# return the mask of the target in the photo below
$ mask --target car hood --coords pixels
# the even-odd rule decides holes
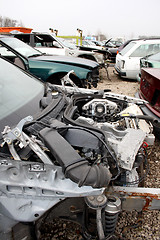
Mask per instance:
[[[94,68],[98,66],[99,64],[97,62],[90,60],[82,58],[75,57],[63,56],[56,55],[52,55],[44,54],[46,55],[42,55],[34,57],[29,57],[32,59],[40,61],[44,61],[55,62],[63,64],[68,64],[82,67],[87,68]]]
[[[79,50],[82,50],[80,51],[85,50],[83,51],[87,52],[91,51],[92,53],[92,51],[98,53],[102,54],[106,54],[107,53],[106,49],[98,49],[93,47],[85,46],[78,46]]]

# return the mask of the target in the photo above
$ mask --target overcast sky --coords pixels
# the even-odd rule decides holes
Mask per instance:
[[[76,29],[79,28],[83,30],[83,35],[94,34],[100,33],[105,34],[107,38],[112,37],[125,37],[126,39],[136,37],[140,35],[155,36],[160,36],[160,29],[159,25],[160,21],[160,0],[96,0],[42,0],[0,0],[0,15],[3,17],[8,17],[22,22],[25,27],[33,28],[34,31],[49,31],[49,28],[58,29],[58,35],[76,35]]]

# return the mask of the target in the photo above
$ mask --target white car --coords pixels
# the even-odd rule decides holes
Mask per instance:
[[[102,64],[103,65],[104,64],[104,60],[106,57],[107,52],[104,50],[103,52],[99,53],[97,49],[97,51],[93,50],[87,51],[83,50],[82,51],[80,47],[75,45],[64,39],[56,37],[54,34],[46,33],[33,32],[31,33],[22,33],[14,34],[14,38],[15,37],[28,44],[35,48],[43,53],[55,55],[67,56],[80,57],[95,61],[97,61],[100,65]]]
[[[141,40],[136,40],[132,41],[118,53],[116,57],[116,61],[115,68],[117,72],[121,77],[129,79],[134,79],[136,80],[140,72],[140,58],[159,52],[160,52],[160,39],[143,39]]]

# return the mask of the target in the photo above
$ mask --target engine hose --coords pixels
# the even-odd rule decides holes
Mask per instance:
[[[126,117],[136,119],[136,118],[139,119],[149,121],[153,123],[155,123],[160,122],[158,120],[150,116],[144,115],[138,115],[126,114],[122,114],[121,116],[122,118]]]
[[[41,121],[32,121],[32,124],[35,123],[39,124],[46,127],[48,130],[49,128],[53,130],[68,129],[72,128],[73,129],[85,130],[85,131],[90,133],[98,139],[100,140],[98,141],[102,141],[101,142],[108,151],[111,156],[114,160],[117,168],[117,174],[110,179],[112,181],[116,179],[117,179],[117,178],[120,174],[120,169],[118,165],[114,155],[113,155],[111,151],[107,145],[105,141],[102,140],[102,138],[99,138],[98,135],[93,132],[93,130],[87,128],[76,126],[71,126],[59,127],[55,127],[55,128],[52,126],[48,124],[44,123]],[[83,182],[82,180],[79,184],[82,186],[82,182]],[[104,132],[98,131],[96,131],[102,133]],[[42,133],[42,137],[43,139],[43,135]]]
[[[102,134],[105,140],[106,138],[106,137],[104,133],[101,129],[97,129],[97,128],[92,126],[78,123],[72,119],[73,116],[77,109],[77,107],[73,106],[71,102],[70,105],[68,105],[64,113],[64,121],[66,124],[70,124],[76,128],[80,128],[84,129],[89,132],[92,132],[93,135],[95,131],[96,132],[97,132]],[[116,175],[112,177],[111,181],[116,180],[120,174],[121,172],[115,156],[112,152],[110,148],[109,147],[106,142],[101,139],[99,140],[102,142],[104,146],[107,150],[114,161],[117,169],[117,173]]]
[[[90,128],[89,130],[87,125],[87,128],[76,126],[65,126],[64,129],[71,129],[69,128],[75,129],[84,130],[89,133],[90,133],[97,138],[98,138],[99,141],[102,142],[102,143],[106,149],[107,150],[114,161],[116,165],[117,169],[117,174],[111,178],[111,181],[116,180],[120,174],[120,170],[119,166],[115,157],[108,146],[106,142],[96,134],[95,134],[93,130],[91,132]],[[101,133],[104,133],[100,131],[98,131]],[[59,129],[63,129],[61,128],[63,127],[59,128]]]
[[[67,168],[66,168],[65,172],[65,176],[68,177],[75,182],[78,183],[79,187],[84,186],[82,185],[92,186],[93,188],[106,187],[108,186],[111,179],[111,174],[108,168],[103,165],[100,164],[98,165],[89,166],[89,165],[88,161],[80,162],[80,163],[73,164]]]
[[[68,141],[59,134],[57,130],[49,128],[47,128],[47,127],[40,131],[40,135],[43,140],[45,144],[59,164],[62,166],[62,170],[66,177],[70,178],[73,181],[77,183],[81,186],[84,185],[88,186],[92,186],[94,188],[104,187],[108,186],[109,183],[112,175],[111,174],[109,170],[105,165],[100,163],[99,165],[89,165],[89,163],[86,159],[81,157],[78,153],[71,145]]]

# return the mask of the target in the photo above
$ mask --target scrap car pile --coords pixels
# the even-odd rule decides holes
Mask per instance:
[[[0,82],[1,90],[0,121],[1,136],[0,161],[0,197],[1,201],[0,220],[0,239],[40,239],[41,235],[40,229],[43,223],[55,218],[61,218],[76,222],[81,225],[84,239],[107,239],[116,238],[115,231],[119,213],[124,210],[130,211],[134,209],[140,211],[150,209],[160,209],[160,189],[144,188],[142,183],[148,173],[147,152],[146,147],[154,144],[155,137],[153,133],[153,126],[155,119],[142,114],[141,107],[147,104],[147,100],[112,93],[104,90],[90,89],[97,81],[99,64],[94,61],[77,58],[65,58],[60,61],[58,57],[45,55],[13,37],[7,36],[0,36]],[[79,88],[78,85],[89,88]]]

